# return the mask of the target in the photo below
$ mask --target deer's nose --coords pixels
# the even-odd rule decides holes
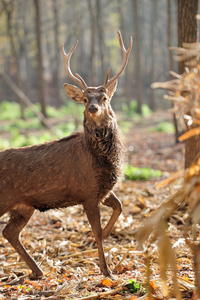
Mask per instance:
[[[90,113],[94,113],[98,111],[98,109],[97,105],[91,104],[89,107],[89,111]]]

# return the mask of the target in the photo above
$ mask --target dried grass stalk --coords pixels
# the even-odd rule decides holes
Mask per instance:
[[[168,219],[175,214],[180,206],[185,206],[182,219],[186,221],[184,226],[183,235],[187,244],[190,248],[193,255],[193,262],[195,277],[196,294],[195,299],[200,298],[200,241],[198,228],[200,219],[200,153],[189,169],[184,172],[166,180],[159,185],[169,184],[174,180],[181,176],[184,182],[177,192],[157,209],[154,213],[143,225],[137,233],[137,238],[140,244],[144,244],[146,241],[157,242],[159,257],[160,275],[162,282],[164,295],[167,299],[171,296],[168,286],[168,276],[170,270],[173,275],[173,293],[177,299],[181,299],[178,284],[176,268],[176,260],[173,247],[168,234]],[[174,102],[174,110],[178,117],[188,130],[188,131],[181,136],[179,140],[183,141],[192,137],[200,135],[200,43],[186,44],[181,48],[170,48],[177,51],[177,61],[187,61],[185,73],[181,75],[171,72],[176,78],[166,82],[157,82],[152,84],[152,88],[160,88],[169,90],[170,94],[165,96],[166,99]]]

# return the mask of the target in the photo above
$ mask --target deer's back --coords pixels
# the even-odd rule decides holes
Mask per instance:
[[[92,163],[91,155],[87,153],[82,139],[82,133],[68,138],[39,145],[20,148],[12,148],[0,153],[0,207],[6,203],[12,203],[11,207],[17,203],[25,203],[39,209],[41,211],[52,208],[61,207],[84,203],[88,198],[97,197],[97,177]]]

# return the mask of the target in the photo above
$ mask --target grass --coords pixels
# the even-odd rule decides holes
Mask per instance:
[[[150,180],[152,178],[160,177],[162,174],[163,173],[159,170],[157,170],[149,168],[144,168],[134,167],[130,165],[125,165],[124,168],[125,174],[127,179],[132,180]]]
[[[118,122],[119,124],[120,130],[124,133],[130,132],[129,131],[133,125],[133,122],[131,121],[122,120]]]
[[[137,102],[134,100],[132,100],[128,106],[126,103],[123,103],[122,107],[122,111],[126,116],[134,119],[135,120],[139,120],[143,117],[150,117],[152,114],[152,112],[150,108],[146,104],[142,104],[142,115],[139,115],[137,112]]]
[[[26,121],[20,120],[16,123],[6,124],[3,131],[9,133],[9,138],[3,139],[2,137],[0,140],[0,151],[9,147],[21,147],[29,145],[37,144],[45,142],[50,140],[57,139],[61,138],[68,135],[75,130],[75,126],[74,122],[70,121],[64,123],[60,123],[53,128],[52,132],[43,129],[42,126],[38,120],[37,124],[37,119],[33,119],[30,123],[29,121],[27,126],[25,126]],[[26,131],[25,135],[21,131],[22,129]],[[33,129],[36,130],[38,131],[34,134],[33,133]],[[20,124],[24,125],[21,127],[18,125]],[[0,131],[2,131],[2,127],[0,127]],[[30,132],[26,130],[31,129]]]
[[[0,105],[0,120],[8,120],[19,119],[20,117],[20,108],[18,103],[14,102],[2,101]]]
[[[150,129],[151,131],[155,131],[167,133],[174,133],[175,131],[174,125],[170,122],[162,121],[164,122],[161,122],[155,126]]]
[[[58,109],[52,106],[47,106],[47,109],[46,107],[48,117],[53,118],[57,118],[59,119],[64,117],[68,115],[72,115],[76,117],[77,118],[82,118],[83,112],[83,107],[72,102],[67,102],[65,103],[67,104],[62,106]],[[0,121],[11,120],[9,121],[21,119],[20,118],[20,107],[18,103],[14,102],[2,101],[0,104]],[[25,110],[25,118],[30,119],[35,118],[35,115],[33,111],[28,107],[26,107]],[[41,111],[39,102],[34,105],[38,112]]]
[[[77,124],[82,124],[83,114],[83,106],[67,101],[65,105],[57,109],[51,106],[47,106],[47,114],[49,117],[60,121],[60,123],[54,126],[51,132],[46,131],[32,111],[28,108],[25,109],[25,114],[26,120],[20,119],[20,108],[18,103],[13,102],[4,101],[0,103],[0,127],[1,138],[0,139],[0,150],[10,147],[20,147],[40,143],[54,139],[61,138],[68,135],[76,129]],[[142,117],[136,113],[137,107],[136,101],[131,101],[129,108],[126,104],[123,104],[123,113],[122,117],[119,121],[120,128],[123,133],[129,132],[133,125],[133,122],[138,122]],[[172,124],[168,122],[161,122],[150,130],[174,133],[174,128]],[[151,115],[151,111],[147,105],[142,105],[143,116],[147,117]],[[144,177],[147,175],[143,175],[148,172],[143,169],[140,176]],[[35,107],[40,111],[40,105],[35,103]]]
[[[18,103],[13,102],[4,101],[0,103],[0,132],[1,136],[0,141],[0,150],[3,150],[9,147],[21,147],[45,142],[51,140],[61,138],[68,135],[76,129],[75,123],[76,122],[72,120],[80,120],[80,124],[83,114],[83,107],[70,102],[58,109],[51,106],[47,106],[47,114],[50,118],[54,118],[60,120],[60,123],[55,125],[52,129],[51,132],[45,129],[41,123],[30,109],[28,108],[25,109],[25,114],[26,120],[20,119],[20,108]],[[36,103],[35,107],[40,111],[40,105]],[[66,119],[70,119],[67,122]]]

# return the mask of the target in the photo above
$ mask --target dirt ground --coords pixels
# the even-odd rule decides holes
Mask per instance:
[[[113,274],[113,279],[105,278],[99,271],[96,245],[85,215],[80,206],[59,210],[54,210],[44,213],[35,212],[31,220],[22,233],[21,237],[24,245],[44,271],[45,277],[39,280],[33,280],[29,278],[30,271],[24,261],[20,259],[11,246],[4,238],[0,235],[0,299],[127,299],[145,299],[145,280],[146,276],[145,255],[143,250],[139,248],[134,235],[147,217],[173,192],[167,187],[156,189],[156,184],[171,174],[183,168],[184,160],[184,144],[175,145],[173,134],[153,131],[149,130],[150,126],[163,120],[171,120],[171,114],[164,112],[159,112],[135,125],[123,138],[126,149],[126,160],[134,166],[158,169],[163,172],[161,178],[153,179],[146,181],[123,181],[116,192],[123,204],[123,213],[119,218],[109,238],[104,241],[104,245],[107,261]],[[176,243],[178,266],[178,274],[183,293],[183,298],[190,299],[194,289],[194,275],[192,270],[191,257],[177,226],[178,219],[175,218],[171,223],[171,230],[170,235],[172,242]],[[163,299],[159,277],[159,268],[157,262],[157,251],[155,246],[152,269],[153,271],[152,284],[154,291],[154,299]],[[108,207],[101,207],[102,224],[106,223],[111,213]],[[4,227],[8,216],[3,216],[0,221],[0,231]],[[140,289],[133,291],[133,284],[131,280],[141,285]]]

